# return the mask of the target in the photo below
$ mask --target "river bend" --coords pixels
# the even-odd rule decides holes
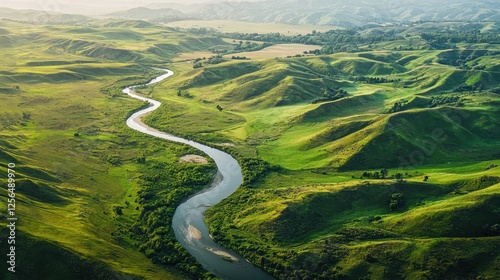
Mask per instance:
[[[231,250],[225,248],[214,242],[210,236],[208,228],[204,221],[204,212],[210,207],[216,204],[233,193],[242,183],[243,179],[241,168],[238,163],[231,155],[208,146],[159,131],[144,124],[141,120],[144,116],[155,110],[162,104],[158,101],[135,94],[133,89],[140,86],[133,86],[123,89],[123,92],[134,98],[149,102],[151,106],[136,112],[125,121],[129,127],[140,132],[163,139],[189,145],[202,151],[215,161],[218,169],[218,175],[211,187],[203,190],[178,206],[173,217],[172,225],[177,239],[202,265],[206,269],[222,279],[237,280],[260,280],[275,279]],[[152,80],[147,85],[154,84],[172,76],[174,72],[164,69],[155,69],[165,71],[166,73]]]

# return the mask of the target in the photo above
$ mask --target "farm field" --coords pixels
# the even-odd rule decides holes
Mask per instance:
[[[313,45],[291,44],[281,44],[277,45],[271,46],[258,51],[246,52],[241,52],[236,55],[241,56],[251,59],[261,59],[280,58],[284,58],[290,56],[301,55],[305,52],[313,51],[320,48],[320,46]],[[226,55],[227,59],[233,55]]]

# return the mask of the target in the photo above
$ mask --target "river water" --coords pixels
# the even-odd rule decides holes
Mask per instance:
[[[131,128],[140,132],[171,141],[189,145],[202,151],[215,161],[218,169],[218,176],[210,188],[204,190],[193,196],[179,206],[174,214],[172,224],[177,240],[202,264],[204,268],[213,273],[220,278],[233,280],[261,280],[274,279],[259,268],[255,266],[231,250],[225,248],[214,242],[210,236],[208,228],[204,221],[204,212],[210,207],[216,204],[233,193],[242,183],[243,179],[241,168],[236,160],[229,154],[205,145],[178,137],[153,129],[142,123],[141,118],[159,107],[161,102],[134,94],[133,89],[138,86],[123,88],[123,92],[134,98],[149,102],[151,106],[135,113],[127,119],[126,123]],[[156,69],[166,71],[166,73],[150,81],[147,85],[157,83],[173,75],[173,71],[162,69]]]

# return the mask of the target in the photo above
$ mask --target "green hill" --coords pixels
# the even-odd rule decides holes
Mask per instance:
[[[271,167],[258,174],[253,182],[207,212],[207,219],[215,240],[235,250],[279,279],[301,279],[306,275],[313,279],[463,279],[478,277],[493,279],[500,272],[497,251],[500,245],[498,237],[498,202],[500,130],[498,82],[496,71],[498,56],[484,45],[480,48],[448,51],[422,49],[362,52],[263,60],[225,61],[213,65],[202,59],[202,68],[193,69],[190,64],[174,65],[178,80],[167,81],[154,89],[154,96],[172,105],[152,114],[146,121],[155,127],[218,145],[240,157],[255,157],[269,163]],[[348,94],[332,99],[324,93],[339,88]],[[444,54],[463,59],[458,63],[444,63]]]
[[[243,190],[208,212],[209,221],[216,239],[244,255],[252,261],[258,263],[279,278],[287,278],[299,272],[320,279],[334,279],[339,278],[354,279],[368,275],[377,279],[393,278],[414,279],[455,277],[460,279],[480,275],[487,279],[493,279],[498,272],[498,258],[494,252],[500,248],[499,238],[491,236],[492,230],[491,226],[498,223],[498,198],[499,176],[484,176],[477,180],[461,179],[438,184],[421,182],[422,175],[403,183],[395,183],[379,180],[373,182],[284,187],[275,189]],[[469,193],[464,193],[456,190],[456,186],[468,186]],[[391,211],[392,204],[396,196],[398,201],[396,210]],[[295,268],[292,270],[282,270],[281,266]],[[499,174],[497,170],[488,174]]]
[[[8,21],[1,22],[3,60],[0,69],[0,176],[6,177],[6,165],[16,163],[19,236],[26,246],[19,251],[21,276],[38,271],[44,278],[50,265],[63,278],[81,278],[83,274],[106,279],[212,279],[176,241],[170,225],[175,206],[210,182],[215,167],[178,163],[181,156],[198,152],[188,147],[146,137],[127,128],[123,120],[142,104],[122,95],[123,86],[144,83],[159,73],[151,65],[173,69],[175,76],[153,86],[135,89],[138,93],[160,100],[164,105],[143,120],[158,129],[220,147],[240,160],[246,185],[208,212],[206,217],[213,237],[279,279],[493,279],[499,273],[499,202],[500,128],[499,61],[498,46],[482,42],[457,44],[456,49],[437,50],[417,37],[411,29],[441,30],[449,24],[379,27],[369,33],[392,32],[409,36],[357,46],[352,53],[339,52],[329,55],[300,54],[294,57],[254,60],[206,56],[213,46],[233,47],[224,39],[181,32],[139,20],[101,20],[89,25],[39,25]],[[191,58],[177,63],[169,63],[175,56],[188,51]],[[480,23],[485,33],[496,31],[494,23]],[[43,250],[52,258],[34,258]],[[3,188],[0,196],[6,200],[9,194]]]
[[[192,36],[143,22],[127,21],[94,21],[91,27],[68,25],[42,25],[3,21],[1,33],[11,39],[6,43],[2,40],[2,61],[0,70],[0,177],[7,179],[7,166],[14,164],[16,191],[16,272],[14,276],[6,269],[0,273],[1,279],[28,279],[36,276],[42,279],[185,279],[190,277],[211,278],[196,261],[176,243],[174,233],[156,229],[152,234],[130,229],[146,226],[148,220],[159,219],[147,211],[149,200],[139,199],[140,193],[149,184],[151,167],[168,166],[173,169],[155,170],[155,176],[172,176],[156,199],[173,207],[210,182],[213,167],[211,163],[202,168],[193,164],[179,164],[179,157],[197,152],[189,148],[148,137],[130,130],[123,122],[131,112],[144,105],[123,95],[122,88],[129,85],[146,83],[159,74],[150,65],[160,65],[175,56],[174,51],[190,51],[205,50],[214,44],[225,44],[221,39],[201,36]],[[161,56],[147,51],[153,45],[168,44],[172,42],[180,48],[176,49],[166,46]],[[160,238],[165,245],[161,252],[156,248],[143,249],[148,240]],[[0,237],[8,240],[7,211],[0,213],[2,227]],[[1,188],[0,199],[6,202],[10,197],[7,188]],[[5,264],[9,247],[4,242],[0,249]],[[192,179],[189,184],[181,184],[175,180],[188,177]],[[173,213],[162,213],[162,220],[172,217]]]

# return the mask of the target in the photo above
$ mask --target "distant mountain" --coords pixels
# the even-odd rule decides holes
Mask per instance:
[[[50,12],[31,10],[19,10],[7,8],[0,8],[0,19],[5,19],[40,24],[38,23],[66,24],[75,24],[89,22],[90,18],[85,16],[79,15]]]
[[[178,16],[187,16],[205,19],[219,19],[240,20],[254,22],[276,22],[298,24],[357,26],[372,23],[428,21],[500,21],[500,2],[492,0],[479,0],[475,1],[467,0],[382,0],[378,1],[360,0],[347,1],[341,0],[272,0],[259,2],[235,2],[209,3],[192,5],[174,4],[153,4],[149,5],[151,15],[141,14],[147,10],[132,9],[121,13],[117,13],[113,15],[126,18],[147,19],[165,10]]]
[[[154,9],[143,7],[138,7],[125,11],[108,14],[111,18],[130,19],[137,19],[153,21],[162,21],[179,20],[191,18],[189,16],[178,10],[170,8],[162,8]]]

